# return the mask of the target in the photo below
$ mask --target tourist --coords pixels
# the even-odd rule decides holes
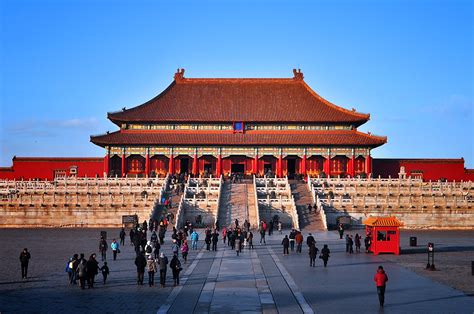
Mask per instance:
[[[352,254],[354,252],[353,249],[354,242],[352,236],[353,235],[350,235],[348,241],[349,239],[349,254]]]
[[[81,289],[85,289],[85,284],[87,275],[86,270],[86,261],[85,259],[81,259],[77,268],[76,269],[76,274],[79,279]]]
[[[386,283],[388,281],[388,277],[385,272],[383,268],[383,266],[379,266],[376,273],[374,277],[374,281],[376,282],[377,292],[379,300],[380,307],[384,307],[384,297],[385,293]]]
[[[108,247],[106,240],[105,241],[104,237],[101,237],[99,244],[99,250],[101,254],[101,258],[103,262],[104,261],[106,260],[106,254]]]
[[[270,220],[269,225],[268,231],[268,235],[271,236],[273,234],[274,224],[273,220]]]
[[[278,221],[278,230],[281,235],[282,233],[282,225],[281,221]]]
[[[312,233],[309,233],[308,238],[307,236],[307,240],[306,242],[308,247],[313,243],[315,244],[316,242],[313,236],[312,237]]]
[[[153,231],[151,235],[150,240],[154,245],[155,247],[157,242],[158,244],[158,237],[155,231]]]
[[[319,249],[315,246],[315,242],[311,242],[309,246],[309,250],[310,266],[315,267],[315,262]]]
[[[133,228],[130,230],[129,236],[130,238],[130,245],[134,245],[134,240],[135,232]]]
[[[327,267],[327,263],[330,256],[330,251],[327,245],[328,244],[324,244],[324,246],[321,252],[320,258],[322,259],[324,263],[324,267]]]
[[[370,234],[369,234],[365,237],[364,241],[366,253],[369,253],[370,250],[371,240]]]
[[[121,252],[120,251],[119,249],[119,245],[116,241],[116,239],[113,239],[112,244],[111,242],[111,247],[113,254],[113,260],[115,261],[117,257],[117,253]]]
[[[237,219],[235,219],[235,228],[238,228],[239,226],[239,220]]]
[[[179,274],[182,269],[181,266],[181,264],[179,260],[177,255],[174,255],[170,263],[170,267],[172,271],[174,286],[179,285]]]
[[[194,229],[193,232],[191,234],[192,248],[193,250],[197,250],[197,243],[199,239],[199,235]]]
[[[222,230],[222,238],[224,245],[226,242],[227,230],[228,229],[224,226]]]
[[[109,267],[107,266],[107,262],[104,262],[103,266],[100,269],[101,272],[103,277],[103,283],[105,286],[106,282],[106,281],[110,271],[109,272]]]
[[[266,244],[265,236],[266,230],[266,226],[264,222],[262,221],[260,229],[260,243],[261,245],[263,240],[264,244]]]
[[[86,264],[86,272],[87,276],[88,286],[89,289],[94,288],[95,277],[98,273],[99,269],[99,267],[98,263],[96,259],[96,255],[95,253],[90,256],[90,257]]]
[[[74,262],[72,257],[67,261],[65,271],[68,275],[68,280],[70,284],[72,284],[73,268],[73,266]]]
[[[149,286],[150,287],[154,286],[154,277],[157,270],[157,267],[155,259],[152,259],[154,258],[150,256],[147,261],[147,263],[146,267],[148,272]]]
[[[160,252],[161,246],[159,242],[157,240],[156,242],[152,242],[153,252],[154,259],[158,259]]]
[[[137,268],[137,285],[143,285],[145,268],[147,265],[147,261],[145,257],[141,252],[136,258],[135,260],[135,264]]]
[[[153,248],[152,243],[151,241],[148,241],[146,245],[144,250],[145,252],[145,258],[147,259],[152,256],[153,252]]]
[[[345,238],[346,248],[346,253],[349,253],[350,247],[350,241],[349,234],[346,234]]]
[[[22,252],[20,254],[19,258],[21,266],[22,279],[27,279],[28,265],[31,258],[31,254],[29,253],[27,248],[24,248]]]
[[[165,228],[164,224],[160,224],[159,231],[158,235],[160,244],[162,245],[164,244],[164,240],[166,231],[166,226]]]
[[[361,238],[358,233],[356,233],[355,238],[356,253],[360,253],[361,242]]]
[[[254,248],[253,243],[253,234],[250,230],[248,233],[247,240],[248,247],[249,249],[253,249]]]
[[[71,277],[70,284],[72,284],[76,285],[77,283],[76,279],[77,276],[76,271],[79,264],[78,254],[74,254],[73,257],[71,268],[72,275]]]
[[[212,238],[211,233],[208,227],[205,232],[205,236],[206,250],[209,251],[210,251],[211,239]]]
[[[297,253],[301,253],[302,251],[302,245],[304,238],[303,240],[303,236],[301,232],[297,231],[295,236],[295,240],[297,247]]]
[[[235,238],[234,242],[235,250],[238,257],[240,252],[241,252],[242,240],[240,232],[240,230],[238,234]]]
[[[294,251],[294,247],[296,234],[296,230],[294,229],[292,229],[289,235],[289,239],[291,251],[293,252]]]
[[[144,220],[144,222],[142,224],[142,229],[146,231],[148,229],[148,225],[146,220]]]
[[[125,230],[126,229],[122,228],[119,235],[120,241],[120,245],[124,246],[125,244],[125,237],[126,235]]]
[[[212,235],[212,251],[217,251],[217,245],[219,238],[218,240],[219,232],[218,234],[217,230],[214,230],[213,234]]]
[[[343,238],[344,230],[343,224],[341,223],[339,223],[338,226],[338,230],[340,238],[341,239]]]
[[[187,240],[184,240],[183,245],[182,243],[181,250],[182,256],[184,260],[185,265],[187,262],[187,258],[189,250],[188,244]]]
[[[163,289],[165,287],[166,281],[166,274],[168,262],[168,260],[164,253],[162,251],[160,254],[159,262],[158,260],[160,272],[160,285]]]
[[[314,211],[315,215],[316,214],[319,212],[316,202],[313,207]]]
[[[283,245],[283,254],[285,255],[289,255],[289,250],[288,250],[290,243],[288,236],[289,235],[285,235],[284,239],[283,239],[281,244]]]

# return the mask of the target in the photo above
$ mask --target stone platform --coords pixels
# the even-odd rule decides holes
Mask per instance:
[[[134,252],[128,238],[117,261],[108,260],[111,273],[107,284],[103,285],[99,274],[95,289],[82,291],[77,287],[68,285],[65,270],[66,260],[74,253],[85,253],[87,257],[98,249],[99,229],[47,230],[22,230],[2,229],[0,233],[0,241],[2,245],[0,269],[0,313],[32,312],[69,312],[78,310],[82,312],[197,313],[313,313],[380,313],[374,282],[372,278],[378,265],[383,265],[389,277],[384,313],[471,313],[474,309],[474,298],[403,267],[397,261],[382,255],[377,257],[363,253],[349,255],[345,253],[344,244],[333,232],[322,232],[315,234],[318,248],[327,243],[332,251],[328,267],[322,267],[321,260],[317,259],[317,267],[311,269],[305,244],[301,255],[291,251],[289,256],[282,256],[281,240],[283,235],[276,234],[267,238],[267,245],[258,245],[259,235],[255,236],[255,250],[246,249],[239,256],[220,241],[217,252],[208,252],[203,248],[202,233],[198,250],[190,252],[188,263],[182,266],[181,286],[161,288],[136,285],[136,272],[134,264]],[[22,247],[28,247],[32,255],[29,271],[30,278],[26,281],[21,280],[18,257]],[[167,256],[171,255],[171,246],[168,238],[163,248]],[[107,230],[109,243],[114,236],[118,236],[118,230]],[[457,239],[452,235],[444,241],[455,244]],[[168,284],[172,282],[170,270],[168,272]]]

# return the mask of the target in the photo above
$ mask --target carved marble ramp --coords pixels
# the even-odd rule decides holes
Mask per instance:
[[[291,181],[290,183],[292,191],[295,201],[297,209],[299,220],[299,224],[301,229],[308,232],[315,231],[321,231],[325,230],[324,224],[321,219],[321,215],[319,213],[315,213],[314,209],[310,212],[307,207],[309,204],[313,205],[313,201],[309,190],[306,184],[295,181]]]

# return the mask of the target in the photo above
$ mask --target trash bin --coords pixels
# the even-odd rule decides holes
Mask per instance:
[[[106,231],[102,231],[100,232],[101,238],[106,239],[107,239],[107,232]]]
[[[417,245],[417,237],[410,237],[410,246],[412,247],[416,247]]]

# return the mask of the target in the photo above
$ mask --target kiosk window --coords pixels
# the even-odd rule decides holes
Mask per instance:
[[[387,239],[387,233],[384,231],[377,231],[377,241],[386,241]]]

